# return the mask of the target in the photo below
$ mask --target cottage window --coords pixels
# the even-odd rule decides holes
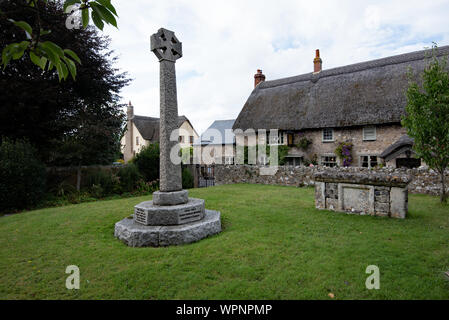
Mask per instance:
[[[364,127],[363,130],[363,140],[366,141],[375,141],[376,139],[376,127]]]
[[[321,163],[323,166],[330,167],[336,167],[337,165],[336,156],[322,156],[321,159]]]
[[[234,164],[234,157],[232,156],[225,156],[225,164],[230,165]]]
[[[266,155],[263,155],[259,157],[259,161],[258,161],[260,165],[267,165],[268,163],[268,159]]]
[[[280,139],[279,135],[277,136],[272,136],[268,134],[266,135],[269,135],[268,141],[273,145],[274,143],[274,145],[279,144]]]
[[[361,156],[361,166],[365,168],[373,168],[377,166],[378,164],[378,160],[377,156]]]
[[[298,166],[302,165],[303,161],[303,157],[290,157],[286,158],[286,164],[290,166]]]
[[[322,141],[325,142],[334,142],[334,131],[333,129],[325,128],[327,129],[323,129],[322,134]]]
[[[190,144],[193,144],[194,140],[194,136],[190,136]]]
[[[139,137],[136,137],[136,145],[139,145]]]
[[[184,143],[184,136],[179,136],[179,141],[180,143]]]

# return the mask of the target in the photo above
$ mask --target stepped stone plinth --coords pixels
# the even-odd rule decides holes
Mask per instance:
[[[160,191],[154,193],[152,201],[143,202],[135,206],[133,216],[124,219],[115,225],[115,236],[131,247],[145,247],[150,246],[154,247],[176,245],[191,243],[221,232],[220,212],[205,209],[205,200],[188,197],[188,191],[182,190],[181,167],[179,163],[171,158],[173,150],[176,150],[178,141],[177,126],[178,113],[177,108],[175,64],[176,60],[182,57],[182,45],[171,30],[161,29],[151,37],[151,49],[160,62]]]

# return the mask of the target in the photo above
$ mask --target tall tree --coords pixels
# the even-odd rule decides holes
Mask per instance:
[[[2,88],[0,98],[0,135],[12,138],[26,138],[36,146],[42,159],[48,164],[57,165],[82,165],[111,163],[119,149],[119,136],[124,120],[122,106],[118,104],[120,90],[130,81],[125,73],[121,73],[113,66],[116,59],[108,48],[109,44],[108,38],[98,35],[96,29],[90,26],[85,29],[67,29],[65,24],[67,17],[63,12],[62,4],[58,2],[48,1],[41,9],[39,18],[43,29],[53,31],[46,35],[46,40],[54,42],[77,53],[81,62],[77,69],[76,82],[70,77],[60,83],[57,70],[44,71],[30,61],[30,55],[23,55],[20,59],[10,61],[7,67],[0,72],[0,88]],[[0,10],[16,21],[28,21],[34,26],[36,16],[34,11],[22,5],[23,0],[0,2]],[[0,49],[24,36],[23,31],[6,19],[0,18]]]
[[[445,171],[449,164],[449,75],[447,67],[447,56],[443,59],[437,58],[437,47],[433,47],[433,57],[431,62],[426,68],[422,74],[422,88],[415,81],[411,80],[407,93],[406,115],[401,122],[407,129],[408,135],[414,138],[414,149],[417,155],[423,159],[428,165],[439,173],[441,178],[441,203],[447,202],[445,175]],[[413,79],[413,74],[411,74],[409,79]]]

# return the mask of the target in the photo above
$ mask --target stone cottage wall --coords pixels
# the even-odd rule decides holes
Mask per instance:
[[[292,166],[280,166],[275,175],[260,175],[260,170],[261,166],[239,165],[215,165],[215,185],[242,183],[275,185],[292,186],[314,186],[313,174],[320,171],[327,170],[333,170],[345,172],[360,173],[364,174],[368,176],[376,172],[392,176],[396,176],[404,174],[410,175],[413,179],[408,186],[409,193],[417,193],[435,195],[439,195],[441,185],[438,173],[430,169],[419,168],[417,169],[396,169],[392,168],[372,169],[352,167],[348,168],[325,168],[318,166],[312,168],[301,166],[296,167]],[[449,169],[446,172],[446,181],[449,181]],[[447,192],[449,192],[449,186],[447,186]]]

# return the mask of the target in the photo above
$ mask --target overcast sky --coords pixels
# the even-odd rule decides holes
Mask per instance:
[[[183,44],[183,57],[176,62],[179,114],[188,116],[199,135],[215,120],[236,118],[253,89],[255,71],[260,68],[269,80],[312,72],[315,49],[320,49],[324,69],[331,68],[431,47],[433,41],[440,46],[449,45],[449,0],[379,0],[373,1],[337,0],[322,1],[276,0],[269,1],[259,0],[168,0],[164,1],[142,0],[113,0],[119,15],[119,30],[107,27],[105,32],[113,39],[111,45],[119,58],[118,67],[129,74],[134,81],[122,91],[123,103],[131,100],[136,114],[159,117],[159,63],[150,49],[150,36],[162,27],[172,30]]]

